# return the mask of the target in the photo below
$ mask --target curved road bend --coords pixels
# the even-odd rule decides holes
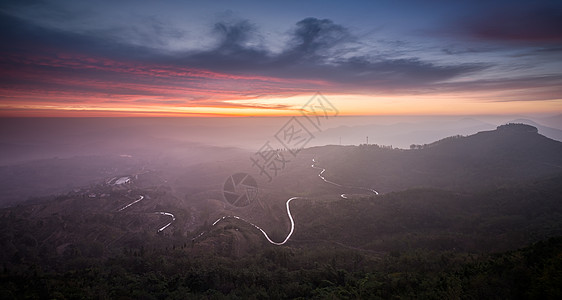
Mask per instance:
[[[313,159],[313,164],[310,166],[313,168],[321,170],[321,171],[318,175],[324,182],[340,187],[355,189],[365,190],[373,193],[377,195],[379,195],[379,193],[375,190],[370,188],[351,186],[343,185],[327,180],[323,175],[323,173],[327,170],[324,168],[318,167],[315,165],[316,161],[314,157]],[[348,199],[348,198],[347,194],[341,194],[340,196],[341,198]]]
[[[240,220],[250,225],[259,230],[270,243],[276,245],[283,245],[289,240],[292,235],[294,231],[295,225],[293,217],[290,210],[290,202],[297,199],[307,199],[303,197],[292,197],[286,201],[286,205],[287,213],[291,223],[291,228],[288,234],[285,239],[281,242],[277,242],[273,241],[263,229],[253,223],[246,220],[237,216],[224,216],[216,220],[211,226],[214,226],[218,223],[228,218],[232,218]],[[313,159],[313,163],[310,167],[321,170],[318,175],[324,182],[340,187],[359,189],[367,190],[376,194],[377,195],[379,194],[376,190],[368,188],[346,186],[327,180],[323,175],[326,169],[314,166],[317,160]],[[347,194],[341,194],[340,197],[348,200]],[[194,240],[204,235],[204,231],[196,237],[191,240]],[[164,227],[161,230],[165,229],[169,224]]]
[[[237,216],[224,216],[216,220],[211,226],[214,226],[221,221],[228,218],[232,218],[240,220],[250,225],[259,230],[270,243],[276,245],[282,245],[286,243],[290,238],[293,234],[295,225],[294,220],[290,211],[290,201],[298,199],[306,199],[303,197],[293,197],[287,200],[286,205],[287,213],[291,223],[291,227],[290,231],[286,237],[282,242],[277,242],[273,241],[263,229],[253,223],[246,220]],[[195,239],[203,235],[203,233],[202,233],[194,239]]]
[[[156,232],[162,232],[164,230],[173,223],[176,219],[174,215],[170,213],[166,212],[156,212],[156,214],[159,214],[169,216],[173,219],[172,220],[164,226],[157,230],[159,231]]]
[[[122,211],[136,203],[144,199],[144,196],[143,195],[139,195],[139,199],[136,200],[119,209],[118,212]]]
[[[176,219],[174,215],[172,213],[164,212],[156,212],[156,214],[159,214],[169,216],[173,219],[172,220],[164,226],[157,230],[157,232],[161,232],[171,225]],[[137,199],[134,201],[124,206],[117,211],[120,212],[137,203],[143,200],[144,198],[144,196],[143,195],[139,195],[139,199]]]

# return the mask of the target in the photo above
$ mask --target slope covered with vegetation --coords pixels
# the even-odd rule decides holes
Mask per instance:
[[[199,170],[169,184],[156,172],[149,172],[124,188],[103,184],[87,189],[97,197],[72,192],[62,195],[37,199],[24,205],[3,209],[0,213],[0,256],[2,263],[0,293],[2,299],[35,298],[80,299],[183,299],[187,298],[216,299],[314,298],[385,299],[389,298],[470,299],[560,299],[562,237],[562,143],[542,137],[531,127],[514,124],[467,137],[454,137],[409,150],[369,145],[354,147],[328,146],[303,150],[272,184],[264,187],[260,201],[253,206],[228,210],[219,200],[216,181],[229,172],[223,166],[209,165],[196,166]],[[276,240],[284,240],[289,223],[283,206],[287,196],[304,196],[290,205],[296,224],[294,234],[285,246],[270,245],[255,227],[232,217],[211,226],[217,215],[231,213],[260,214],[253,218]],[[352,186],[374,187],[382,193],[377,195],[356,189],[328,184],[318,177],[319,169],[309,168],[313,157],[326,170],[323,175],[330,180]],[[162,233],[155,230],[168,222],[168,217],[153,213],[165,210],[174,213],[177,220]],[[199,189],[179,187],[184,178],[197,182]],[[119,210],[139,196],[146,198],[123,211]],[[183,191],[194,191],[185,195],[177,194]]]

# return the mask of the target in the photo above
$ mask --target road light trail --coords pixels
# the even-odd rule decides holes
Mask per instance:
[[[176,219],[174,215],[170,213],[166,212],[156,212],[156,214],[167,215],[165,216],[170,216],[172,219],[169,223],[159,229],[158,228],[158,232],[162,232],[164,230],[173,223]]]
[[[291,223],[291,227],[289,232],[286,237],[282,242],[276,242],[272,240],[269,236],[261,227],[238,216],[224,216],[216,220],[211,226],[212,227],[216,226],[217,224],[226,219],[231,218],[239,220],[244,222],[252,226],[257,229],[262,233],[269,243],[276,245],[282,245],[286,243],[290,238],[294,232],[295,227],[295,223],[292,215],[290,209],[290,205],[291,201],[298,199],[307,199],[304,197],[292,197],[286,201],[286,206],[287,214],[289,218]],[[323,175],[326,169],[315,166],[316,160],[312,159],[313,163],[311,166],[312,168],[321,170],[318,175],[324,182],[340,187],[359,189],[366,190],[376,194],[377,195],[379,194],[376,190],[368,188],[347,186],[343,185],[327,180]],[[205,232],[202,232],[196,237],[191,240],[195,240],[203,236]],[[348,196],[345,194],[341,194],[340,197],[344,199],[348,199]],[[169,224],[164,227],[161,230],[165,229]]]
[[[118,212],[122,211],[136,203],[144,199],[144,196],[142,195],[138,195],[140,196],[139,199],[136,200],[119,209]]]
[[[313,163],[310,167],[321,170],[321,172],[317,175],[325,182],[339,187],[343,187],[352,189],[356,189],[365,190],[373,193],[377,195],[379,195],[379,194],[376,190],[369,188],[362,187],[350,186],[339,184],[326,179],[323,175],[323,173],[327,170],[324,168],[318,167],[315,165],[316,161],[314,157],[313,159]],[[348,196],[345,194],[342,194],[339,196],[345,199],[348,199]]]
[[[290,238],[294,232],[295,224],[293,217],[290,210],[290,204],[292,200],[301,199],[306,199],[302,197],[292,197],[286,201],[286,205],[287,213],[291,223],[291,228],[288,234],[285,239],[281,242],[276,242],[272,240],[269,236],[262,228],[257,225],[242,218],[237,216],[224,216],[216,220],[212,225],[213,226],[222,221],[229,218],[232,218],[240,220],[250,225],[259,230],[270,243],[276,245],[282,245],[286,243]],[[203,235],[203,233],[195,238],[195,239]]]

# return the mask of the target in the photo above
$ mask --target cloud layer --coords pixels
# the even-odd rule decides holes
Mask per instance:
[[[430,46],[413,41],[394,41],[411,47],[405,51],[393,50],[393,43],[371,36],[360,36],[353,30],[328,18],[306,17],[289,26],[282,37],[286,42],[282,48],[272,51],[262,38],[268,33],[250,20],[233,18],[216,22],[208,27],[210,43],[202,48],[170,50],[153,45],[165,45],[169,39],[185,39],[189,34],[184,30],[172,27],[154,17],[148,17],[141,27],[133,26],[113,32],[101,30],[67,30],[58,26],[47,26],[11,12],[10,8],[18,4],[6,2],[0,14],[0,99],[3,103],[14,104],[25,101],[36,103],[110,103],[135,104],[146,103],[177,106],[253,106],[249,104],[233,104],[230,100],[308,94],[318,91],[325,93],[379,95],[502,90],[510,91],[521,87],[542,89],[534,99],[532,93],[522,94],[521,100],[559,99],[562,73],[558,65],[548,70],[543,61],[562,53],[561,11],[560,7],[540,6],[529,9],[519,6],[503,10],[493,9],[480,14],[471,14],[440,29],[458,34],[452,43],[450,38],[436,47],[434,37]],[[529,56],[526,61],[529,66],[516,72],[500,71],[513,62],[513,52],[520,56]],[[135,41],[118,38],[124,35],[135,36]],[[271,104],[272,108],[290,108],[282,104]],[[267,108],[266,104],[255,104],[255,108]],[[543,58],[542,64],[531,65]],[[35,5],[44,5],[40,0]],[[435,57],[438,52],[444,57]]]

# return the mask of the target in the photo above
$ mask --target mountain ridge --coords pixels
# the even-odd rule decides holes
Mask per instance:
[[[562,142],[548,138],[538,133],[536,127],[526,125],[508,124],[489,131],[483,131],[467,136],[453,136],[425,145],[417,145],[408,150],[398,149],[376,145],[344,146],[316,147],[308,151],[316,154],[325,168],[327,177],[335,181],[351,185],[350,180],[358,179],[356,185],[373,187],[385,192],[394,191],[417,186],[423,186],[450,189],[466,189],[470,187],[486,185],[499,185],[538,177],[555,173],[562,172]]]

